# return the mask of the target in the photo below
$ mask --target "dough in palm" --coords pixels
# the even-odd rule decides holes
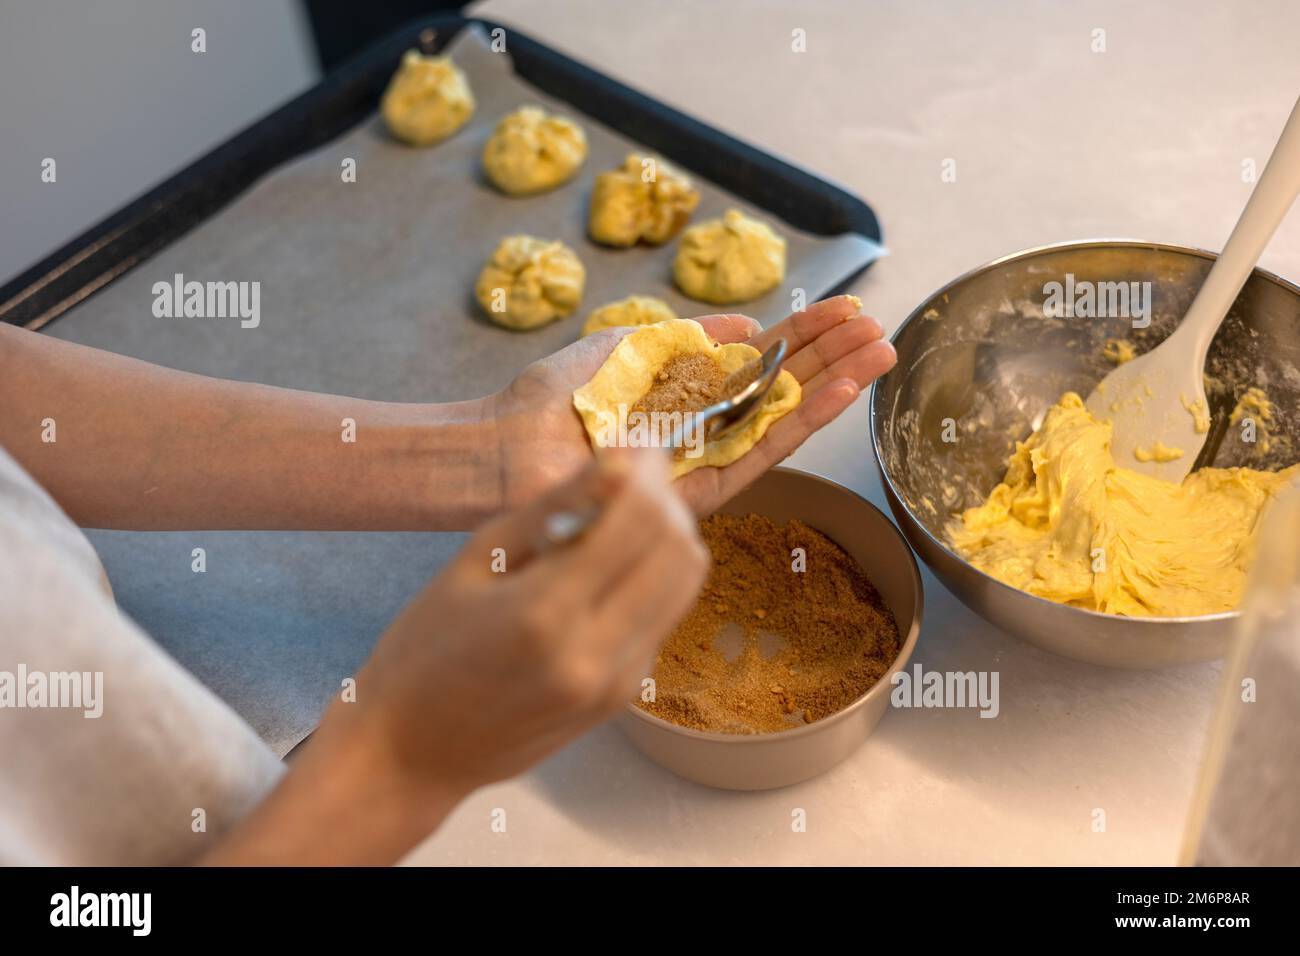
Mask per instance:
[[[595,449],[620,444],[633,444],[634,415],[643,399],[664,382],[672,363],[682,359],[697,361],[701,356],[717,365],[714,382],[742,369],[747,363],[761,354],[756,348],[743,343],[720,344],[714,341],[697,321],[686,319],[674,319],[637,329],[622,338],[589,382],[574,392],[573,401]],[[760,441],[770,426],[801,403],[801,386],[791,373],[782,369],[756,414],[744,427],[719,441],[711,441],[675,453],[671,469],[675,478],[701,467],[723,467],[739,459]],[[686,399],[680,410],[685,414],[698,410],[721,396],[697,394]],[[683,394],[691,394],[689,381]]]

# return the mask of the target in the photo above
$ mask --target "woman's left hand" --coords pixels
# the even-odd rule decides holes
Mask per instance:
[[[803,386],[803,399],[799,407],[772,425],[761,441],[741,459],[723,468],[699,468],[677,480],[677,487],[697,514],[709,513],[795,451],[810,436],[842,413],[874,379],[888,371],[897,359],[877,320],[860,314],[856,302],[846,295],[816,303],[764,331],[754,319],[738,314],[710,315],[696,319],[714,339],[722,343],[747,342],[761,351],[783,336],[790,348],[784,366]],[[634,330],[620,327],[589,336],[527,367],[508,387],[487,399],[487,416],[496,437],[502,488],[502,509],[526,503],[579,471],[592,457],[590,442],[572,403],[572,392],[591,379],[622,336]]]

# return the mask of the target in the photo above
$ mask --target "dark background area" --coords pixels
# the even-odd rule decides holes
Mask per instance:
[[[326,73],[375,40],[384,36],[403,24],[429,14],[461,10],[467,3],[450,0],[388,0],[378,3],[355,0],[302,0],[314,37],[322,71]]]

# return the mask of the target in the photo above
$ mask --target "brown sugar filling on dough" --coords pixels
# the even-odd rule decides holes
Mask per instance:
[[[702,410],[718,400],[727,375],[712,357],[704,353],[687,353],[670,358],[657,373],[649,390],[633,407],[632,412],[655,413],[688,413]]]
[[[902,647],[895,620],[857,563],[825,535],[794,519],[781,527],[762,515],[714,515],[701,522],[701,533],[714,559],[702,596],[661,648],[653,674],[656,700],[637,704],[658,717],[689,728],[726,733],[777,732],[827,717],[852,703],[883,677]],[[795,548],[805,549],[806,570],[793,570]]]

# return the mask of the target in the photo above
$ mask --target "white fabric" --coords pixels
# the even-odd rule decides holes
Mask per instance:
[[[102,672],[102,716],[87,719],[84,709],[0,706],[0,864],[101,865],[181,864],[194,860],[271,789],[283,774],[283,765],[245,722],[156,645],[114,605],[101,564],[86,538],[11,457],[0,448],[0,681],[6,673]],[[198,833],[196,810],[201,810],[206,829]]]

